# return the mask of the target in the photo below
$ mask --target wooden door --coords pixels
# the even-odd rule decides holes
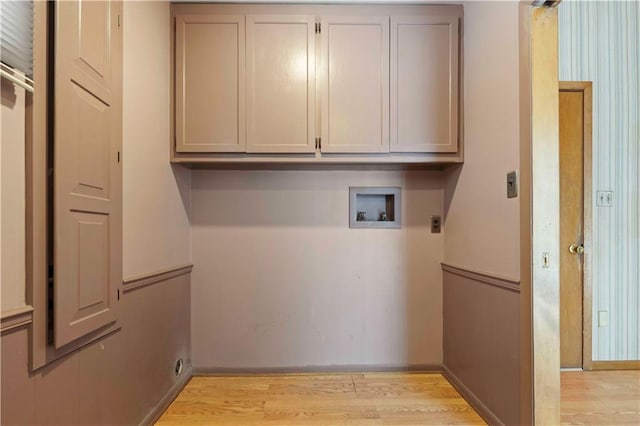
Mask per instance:
[[[175,72],[175,104],[176,152],[245,152],[245,20],[243,15],[178,15],[176,19]]]
[[[581,368],[583,363],[583,273],[584,213],[584,143],[585,137],[584,92],[579,90],[563,90],[561,85],[560,96],[560,294],[560,348],[562,368]]]
[[[409,16],[407,17],[391,17],[391,39],[390,148],[391,152],[403,152],[456,153],[458,144],[458,16]]]
[[[322,71],[321,109],[322,134],[321,151],[329,153],[377,153],[389,151],[389,18],[368,16],[348,17],[326,16],[321,19]]]
[[[122,30],[120,22],[122,3],[118,1],[95,1],[76,0],[56,2],[54,149],[54,249],[55,346],[59,347],[115,321],[116,291],[122,279],[121,260],[121,168],[120,159],[122,128],[122,95]]]
[[[275,15],[247,16],[247,152],[256,153],[302,153],[315,151],[315,110],[315,16]]]

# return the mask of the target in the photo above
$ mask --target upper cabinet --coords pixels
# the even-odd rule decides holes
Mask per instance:
[[[322,73],[322,111],[321,115],[322,131],[322,152],[333,153],[389,153],[389,18],[362,16],[354,17],[326,16],[321,19]]]
[[[174,55],[174,93],[173,104],[175,136],[171,161],[193,163],[404,163],[462,162],[462,144],[459,137],[460,55],[459,27],[462,16],[461,6],[431,6],[255,5],[172,5],[172,16],[175,22]]]
[[[247,47],[247,153],[311,153],[315,151],[316,118],[315,97],[316,76],[315,55],[315,16],[279,15],[257,15],[246,17]]]
[[[177,151],[201,153],[214,152],[246,152],[245,93],[245,17],[238,15],[195,14],[176,16],[175,53],[175,139]]]
[[[391,139],[390,152],[435,153],[453,153],[457,151],[458,135],[458,16],[411,16],[409,17],[391,17]]]

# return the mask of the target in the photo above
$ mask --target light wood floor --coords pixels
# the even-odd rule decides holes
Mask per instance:
[[[561,372],[561,420],[563,424],[583,425],[587,424],[600,425],[640,425],[640,371],[617,371]]]
[[[157,425],[297,425],[405,425],[486,424],[441,374],[407,373],[367,373],[363,374],[308,374],[284,375],[207,377],[193,377],[184,389],[159,420]]]

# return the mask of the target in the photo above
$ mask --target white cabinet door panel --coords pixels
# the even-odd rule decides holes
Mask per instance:
[[[178,15],[176,19],[176,65],[175,69],[176,93],[175,109],[176,117],[176,152],[245,152],[245,25],[244,16],[236,15]]]
[[[407,152],[452,153],[457,152],[458,130],[458,16],[418,16],[414,17],[391,17],[391,152]]]
[[[321,42],[322,46],[322,65],[323,81],[321,94],[322,98],[322,152],[333,153],[377,153],[389,151],[389,18],[365,16],[357,17],[346,17],[328,16],[322,18]]]
[[[298,153],[313,152],[315,148],[315,16],[277,15],[257,15],[247,16],[247,153]]]

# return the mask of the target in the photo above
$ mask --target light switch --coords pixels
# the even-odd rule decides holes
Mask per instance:
[[[507,197],[510,198],[514,198],[518,196],[517,171],[512,171],[507,174]]]
[[[543,252],[542,255],[542,267],[545,268],[549,268],[550,266],[550,254],[547,252]]]

